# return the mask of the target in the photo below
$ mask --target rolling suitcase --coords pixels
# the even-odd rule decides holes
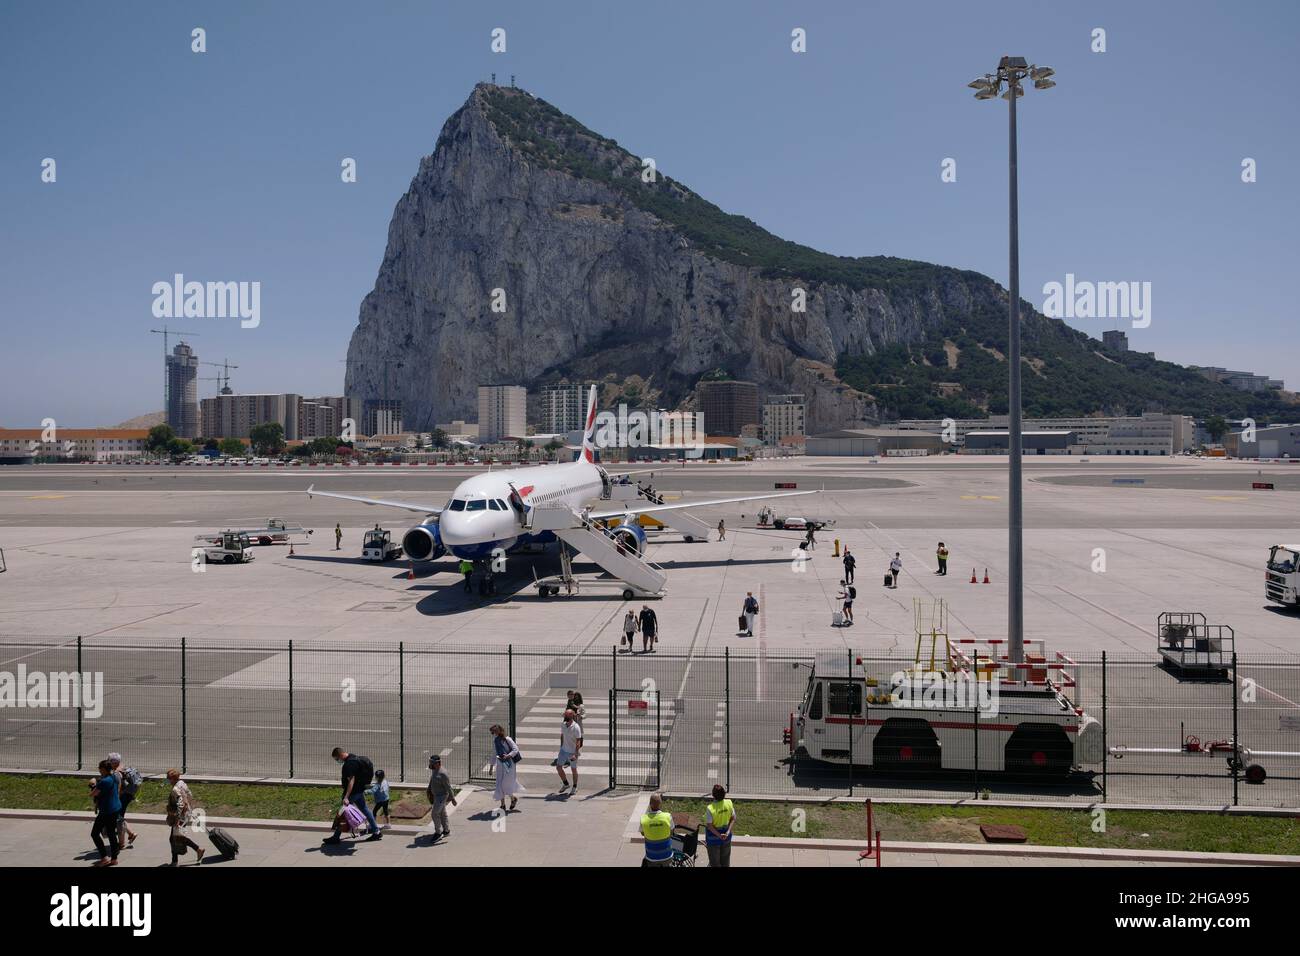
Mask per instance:
[[[842,627],[844,619],[842,611],[834,611],[832,617],[832,627]]]
[[[747,622],[746,615],[742,614],[739,617],[739,628],[742,632],[747,630]]]
[[[884,574],[884,586],[888,587],[892,586],[893,577],[891,572],[887,571]]]
[[[209,828],[208,833],[210,841],[223,858],[232,859],[238,854],[239,844],[228,832],[218,828]]]

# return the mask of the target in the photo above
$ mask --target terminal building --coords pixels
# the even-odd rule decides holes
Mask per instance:
[[[60,428],[55,431],[51,441],[43,441],[47,431],[41,428],[13,429],[0,428],[0,464],[14,464],[33,463],[37,458],[76,461],[96,461],[107,462],[137,458],[145,453],[149,429],[114,429],[110,428],[68,429]]]
[[[1168,456],[1192,450],[1195,446],[1195,422],[1190,416],[1147,413],[1139,417],[1026,418],[1022,424],[1025,431],[1068,431],[1074,433],[1077,447],[1071,453],[1087,455],[1115,455]],[[979,419],[961,419],[905,420],[898,423],[900,429],[933,432],[953,438],[957,446],[964,446],[967,435],[973,431],[1006,430],[1009,425],[1008,415]]]
[[[1066,430],[1022,430],[1022,455],[1077,454],[1077,437],[1074,432]],[[1009,454],[1010,434],[1008,429],[973,431],[966,433],[963,454]]]
[[[949,449],[938,432],[934,433],[894,428],[847,428],[812,436],[806,438],[806,454],[810,456],[875,456],[904,457],[923,456],[942,453]]]

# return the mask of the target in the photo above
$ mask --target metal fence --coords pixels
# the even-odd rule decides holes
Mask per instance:
[[[648,786],[702,792],[718,781],[737,793],[954,797],[1121,804],[1300,807],[1300,658],[1231,660],[1219,680],[1182,680],[1150,659],[1073,656],[1073,701],[1102,723],[1107,753],[1099,764],[1049,782],[993,770],[996,755],[974,712],[969,737],[945,742],[945,765],[957,760],[965,769],[912,777],[856,764],[825,764],[792,754],[782,735],[804,696],[815,652],[622,653],[615,649],[419,647],[379,643],[357,646],[317,642],[239,645],[194,640],[128,641],[0,637],[0,767],[84,771],[112,750],[146,773],[178,767],[195,774],[332,779],[338,770],[329,756],[334,746],[366,754],[395,781],[424,781],[428,756],[438,752],[454,779],[482,779],[491,772],[490,724],[508,725],[523,754],[523,781],[550,784],[568,690],[583,696],[585,745],[581,769],[587,785]],[[32,680],[60,672],[102,675],[103,698],[74,707],[41,706]],[[885,683],[911,659],[862,655],[841,647],[833,651]],[[854,722],[848,722],[845,750],[865,764],[870,750],[849,744]],[[1234,740],[1247,750],[1244,761],[1228,748]],[[3,694],[3,681],[20,692]]]

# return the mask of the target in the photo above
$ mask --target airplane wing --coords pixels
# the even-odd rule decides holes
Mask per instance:
[[[623,516],[627,514],[650,514],[661,512],[740,502],[817,494],[818,490],[809,490],[752,496],[717,499],[711,499],[662,505],[637,506],[597,512],[593,511],[589,516],[592,520]]]
[[[316,495],[358,502],[368,505],[378,505],[392,507],[427,514],[439,515],[444,508],[429,506],[424,504],[369,498],[329,492],[315,492],[314,484],[306,490],[309,497]]]

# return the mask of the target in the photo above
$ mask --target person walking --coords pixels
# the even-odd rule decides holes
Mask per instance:
[[[839,595],[842,601],[843,626],[852,626],[854,622],[852,609],[854,600],[856,596],[856,589],[854,585],[849,584],[845,584],[843,592]]]
[[[336,541],[336,546],[335,550],[341,550],[341,543],[342,533],[340,524],[336,523],[335,533]]]
[[[368,825],[368,842],[382,839],[383,834],[366,800],[365,793],[374,778],[374,769],[372,761],[366,757],[349,753],[336,746],[331,755],[334,760],[342,765],[341,782],[343,789],[342,801],[345,806],[350,802],[361,811]],[[341,842],[341,824],[337,816],[332,836],[323,840],[324,844],[337,844]]]
[[[430,756],[428,764],[431,774],[428,786],[426,791],[431,805],[431,821],[433,829],[433,842],[450,835],[450,831],[447,804],[457,805],[449,775],[442,767],[442,760],[440,755],[435,754]]]
[[[851,584],[854,580],[854,573],[856,565],[856,558],[851,554],[850,550],[846,547],[843,557],[844,577],[845,584]]]
[[[111,752],[107,758],[111,765],[118,782],[119,796],[122,808],[119,820],[118,837],[119,846],[124,850],[132,847],[137,834],[130,829],[126,821],[126,810],[135,798],[144,779],[141,773],[133,767],[123,768],[121,753]]]
[[[896,552],[894,558],[890,561],[889,569],[892,580],[890,587],[897,589],[897,581],[902,568],[900,553]]]
[[[502,811],[507,811],[506,798],[510,798],[509,810],[515,810],[517,803],[517,793],[527,791],[518,781],[516,765],[522,757],[514,740],[507,736],[503,727],[499,725],[493,725],[490,730],[494,737],[495,769],[495,778],[494,799],[498,800]]]
[[[566,710],[574,711],[575,717],[575,721],[580,725],[584,722],[585,714],[584,700],[580,692],[571,690],[567,692]]]
[[[564,713],[560,733],[560,750],[554,763],[562,783],[558,793],[564,794],[570,785],[565,773],[565,766],[571,767],[573,773],[572,794],[576,794],[578,789],[578,763],[581,753],[583,738],[583,732],[573,710],[567,708]]]
[[[634,652],[633,641],[634,636],[638,628],[638,622],[636,617],[630,608],[626,613],[623,623],[623,629],[624,641],[627,645],[628,653]]]
[[[949,553],[943,541],[938,543],[936,554],[938,568],[935,574],[946,576],[947,572],[947,564]]]
[[[745,636],[752,637],[754,620],[759,612],[759,606],[757,601],[752,592],[747,592],[747,596],[742,607],[742,616],[745,622],[746,634]]]
[[[662,809],[662,799],[659,793],[651,793],[648,811],[641,816],[640,830],[644,840],[644,854],[642,867],[669,867],[672,862],[672,853],[671,840],[673,824],[673,817]]]
[[[736,814],[733,802],[726,798],[726,789],[720,785],[713,785],[712,790],[713,801],[707,806],[705,813],[706,839],[706,848],[710,868],[729,868]]]
[[[390,799],[391,791],[383,770],[375,770],[374,782],[366,789],[366,793],[371,795],[375,804],[373,811],[376,821],[381,814],[385,817],[385,824],[382,829],[391,828]]]
[[[118,840],[118,819],[121,809],[117,778],[109,761],[104,759],[98,766],[100,776],[92,783],[91,795],[97,812],[92,825],[92,838],[101,858],[92,865],[101,867],[117,865],[120,846]],[[104,842],[105,835],[109,842],[106,850]]]
[[[815,529],[813,525],[809,524],[807,527],[805,541],[806,550],[815,550],[816,543],[815,538]]]
[[[657,639],[657,617],[655,611],[644,604],[638,616],[638,628],[641,632],[643,641],[643,652],[649,651],[654,652]]]
[[[166,775],[169,786],[166,817],[169,828],[169,843],[171,851],[171,866],[178,866],[180,854],[192,848],[196,854],[196,865],[200,863],[206,850],[188,836],[188,830],[192,826],[194,805],[192,795],[179,770],[173,768],[168,770]]]
[[[718,534],[718,540],[721,541],[725,540],[725,520],[720,519],[717,526]]]
[[[472,562],[467,559],[463,558],[459,561],[458,568],[464,579],[464,589],[465,593],[472,593],[472,579],[474,567]]]

